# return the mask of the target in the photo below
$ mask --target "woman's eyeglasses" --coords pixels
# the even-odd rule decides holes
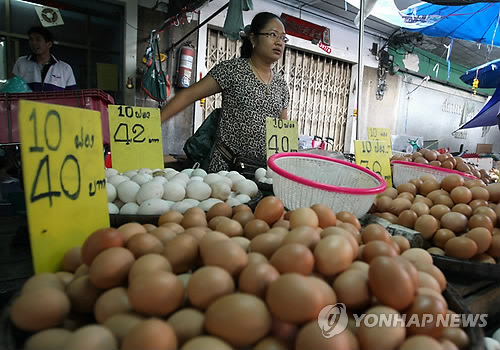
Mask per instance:
[[[278,39],[282,41],[286,44],[289,40],[289,38],[285,36],[280,36],[277,34],[273,32],[269,32],[267,33],[257,33],[257,35],[264,35],[268,37],[269,37],[274,40],[278,40]]]

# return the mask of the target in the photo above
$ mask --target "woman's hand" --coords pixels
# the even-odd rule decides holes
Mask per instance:
[[[279,118],[283,120],[288,120],[287,112],[287,108],[283,108],[280,114],[280,117]]]
[[[173,97],[161,111],[161,118],[162,122],[167,120],[184,109],[191,104],[201,99],[222,91],[219,85],[215,79],[207,74],[204,78],[191,86],[183,89]]]

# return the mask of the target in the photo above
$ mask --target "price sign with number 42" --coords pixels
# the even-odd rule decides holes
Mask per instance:
[[[72,247],[81,246],[85,239],[95,230],[109,226],[109,216],[107,206],[107,198],[100,113],[95,111],[28,101],[19,101],[19,117],[24,186],[32,253],[35,272],[55,272],[60,269],[64,254]]]
[[[268,117],[266,120],[266,142],[267,158],[277,153],[288,152],[298,152],[298,129],[296,121],[284,120],[277,118],[272,118]]]

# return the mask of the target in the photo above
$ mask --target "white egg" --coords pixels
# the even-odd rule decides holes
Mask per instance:
[[[120,209],[120,214],[123,215],[136,215],[139,208],[139,206],[138,204],[134,202],[130,202],[123,205]]]
[[[184,169],[180,172],[187,175],[189,176],[187,177],[191,177],[192,174],[194,170],[195,169],[189,168],[185,169]]]
[[[242,204],[238,199],[234,198],[228,198],[225,203],[231,207],[234,207],[239,205]]]
[[[187,198],[182,201],[182,202],[187,203],[193,207],[195,207],[199,205],[200,203],[200,201],[195,199],[189,198]]]
[[[198,182],[203,182],[204,178],[200,176],[192,176],[189,181],[189,182],[200,181]]]
[[[266,176],[266,169],[264,168],[258,168],[255,173],[255,177],[258,181],[259,180],[264,177]]]
[[[217,182],[220,182],[222,177],[218,174],[212,173],[208,174],[204,177],[204,182],[210,185]]]
[[[105,171],[105,177],[108,178],[109,178],[115,175],[119,174],[118,170],[111,168],[106,168]]]
[[[236,196],[235,199],[237,199],[240,203],[244,204],[248,203],[251,199],[251,197],[245,194],[240,194]]]
[[[215,198],[210,198],[208,199],[203,201],[197,206],[201,209],[205,211],[208,211],[214,205],[218,203],[222,203],[223,201],[219,199]]]
[[[485,337],[484,340],[486,347],[487,350],[500,350],[500,343],[496,340],[492,338],[489,337]]]
[[[116,199],[117,195],[116,187],[110,183],[108,183],[106,184],[107,198],[108,202],[112,202]]]
[[[121,183],[125,181],[131,180],[127,177],[122,175],[114,175],[108,179],[108,183],[110,183],[114,186],[116,187]]]
[[[170,207],[170,210],[174,210],[179,212],[183,214],[189,209],[193,207],[190,203],[187,203],[183,201],[176,203]]]
[[[214,183],[210,185],[212,192],[211,196],[217,199],[223,200],[223,201],[227,199],[229,196],[231,192],[231,190],[230,186],[226,183],[221,181],[221,182]]]
[[[234,190],[239,193],[242,194],[249,196],[250,198],[255,197],[256,193],[257,195],[258,189],[257,185],[254,181],[247,179],[235,183]]]
[[[500,328],[498,329],[493,333],[492,338],[500,342]]]
[[[113,203],[109,203],[108,201],[108,210],[109,214],[118,214],[119,212],[119,208]]]
[[[191,175],[191,177],[196,176],[204,177],[208,174],[207,173],[204,169],[198,168],[196,169],[194,169]]]
[[[177,174],[172,178],[168,180],[173,181],[182,180],[186,185],[189,181],[190,177],[185,173],[181,173],[183,172]]]
[[[168,181],[165,177],[161,176],[156,176],[150,181],[153,182],[158,183],[163,185],[165,183]]]
[[[229,177],[230,176],[237,175],[241,175],[238,171],[234,171],[234,170],[229,172],[225,175]]]
[[[136,196],[140,189],[140,185],[135,182],[130,180],[123,182],[118,185],[117,190],[118,198],[125,203],[134,202],[136,201]]]
[[[274,173],[274,171],[270,168],[268,168],[266,173],[266,177],[271,178],[272,178],[272,177]]]
[[[169,169],[172,171],[167,171],[164,175],[167,180],[170,180],[178,174],[179,173],[175,170],[173,169]]]
[[[218,174],[222,176],[225,176],[230,172],[223,170],[222,170],[217,173]]]
[[[230,178],[223,176],[222,178],[221,176],[221,181],[225,183],[230,187],[232,187],[233,183],[233,182]]]
[[[116,199],[116,200],[112,202],[119,208],[121,208],[125,203],[122,201],[118,199]]]
[[[142,168],[137,170],[138,174],[152,174],[153,172],[153,170],[149,168]]]
[[[136,201],[139,205],[143,203],[145,201],[149,199],[158,198],[156,199],[161,199],[164,193],[164,188],[162,184],[151,181],[142,185],[138,193],[137,194]]]
[[[161,215],[168,211],[170,209],[168,204],[165,200],[157,198],[152,198],[154,199],[149,199],[145,201],[140,205],[138,210],[137,213],[139,215]]]
[[[176,202],[180,201],[184,199],[186,194],[186,191],[183,185],[177,182],[173,181],[170,181],[164,184],[163,183],[164,193],[162,197],[163,199],[172,201]]]
[[[140,185],[142,185],[145,183],[146,183],[153,179],[151,178],[153,177],[148,174],[142,174],[138,173],[138,174],[133,176],[131,179],[133,181]]]
[[[186,196],[189,198],[195,199],[199,201],[201,201],[209,198],[212,192],[211,186],[201,181],[195,181],[193,182],[189,182],[186,187]]]
[[[129,170],[131,171],[124,172],[123,175],[129,177],[127,178],[132,178],[134,176],[138,174],[139,173],[135,170]]]
[[[271,178],[265,178],[265,183],[267,184],[271,184],[272,186],[273,182],[273,179]]]

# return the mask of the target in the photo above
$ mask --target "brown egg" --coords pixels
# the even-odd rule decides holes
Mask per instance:
[[[376,298],[385,305],[389,306],[397,310],[402,310],[409,306],[414,300],[416,289],[413,281],[406,269],[398,261],[391,257],[383,256],[378,256],[370,262],[369,277],[369,283],[370,289]]]
[[[397,216],[401,213],[401,212],[410,208],[412,204],[411,201],[405,198],[397,198],[392,201],[391,206],[388,211]]]
[[[362,256],[362,260],[369,264],[378,256],[386,256],[393,257],[398,255],[397,251],[393,247],[391,243],[387,243],[383,241],[370,241],[364,245]]]
[[[418,271],[415,266],[415,262],[411,262],[407,259],[401,256],[396,256],[398,257],[394,257],[394,260],[403,267],[403,269],[407,272],[414,287],[415,287],[416,290],[418,286]]]
[[[462,259],[469,259],[473,257],[477,252],[477,244],[471,239],[467,237],[463,236],[452,238],[447,241],[444,248],[446,255]]]
[[[233,350],[232,346],[227,343],[219,338],[211,336],[199,336],[194,338],[193,338],[188,341],[182,346],[181,350],[194,350],[207,349],[228,350]]]
[[[60,271],[55,273],[55,274],[63,283],[65,288],[66,287],[70,284],[69,283],[74,279],[74,277],[73,273],[68,272],[64,271]]]
[[[101,229],[94,232],[85,240],[81,249],[81,259],[84,264],[90,265],[93,260],[99,253],[108,248],[115,247],[120,247],[124,246],[125,242],[125,238],[124,234],[120,231],[116,229],[112,228],[104,228],[106,229]],[[137,224],[140,229],[145,232],[145,229],[139,224]],[[125,227],[125,224],[120,227]]]
[[[466,216],[460,213],[456,212],[450,212],[443,215],[440,220],[441,220],[441,226],[442,228],[446,228],[454,232],[455,233],[460,233],[464,232],[467,228],[468,221]]]
[[[70,301],[63,291],[55,288],[43,287],[41,289],[28,291],[15,299],[10,310],[10,318],[14,325],[20,329],[31,332],[59,326],[68,315],[71,307]]]
[[[323,334],[322,331],[318,325],[318,321],[314,320],[306,324],[298,331],[295,346],[295,350],[327,349],[355,349],[358,347],[351,347],[351,338],[349,335],[350,330],[346,330],[341,333],[327,339]]]
[[[446,339],[451,341],[454,344],[460,349],[465,349],[469,344],[470,343],[469,338],[467,334],[463,329],[456,327],[447,327],[449,328],[445,328],[441,336],[442,339]]]
[[[121,350],[153,349],[173,350],[177,349],[177,338],[172,327],[168,322],[158,319],[152,318],[140,322],[130,330],[130,332],[125,336],[121,345]]]
[[[426,149],[422,149],[422,152],[415,152],[411,154],[411,158],[414,162],[415,160],[416,159],[420,157],[423,157],[424,153],[428,150]]]
[[[429,164],[429,165],[439,167],[441,167],[442,163],[440,161],[436,160],[432,161]]]
[[[274,317],[273,316],[272,323],[271,335],[289,344],[294,344],[298,328],[295,324],[283,321],[282,321]]]
[[[428,181],[437,181],[436,177],[433,175],[428,173],[426,174],[425,174],[421,176],[420,177],[420,178],[423,182]]]
[[[171,326],[176,336],[178,344],[181,345],[190,340],[203,334],[204,314],[197,310],[192,308],[185,308],[174,313],[167,319],[167,323]]]
[[[489,193],[489,200],[494,203],[499,203],[500,201],[500,183],[493,183],[486,186],[486,188]]]
[[[422,202],[414,202],[410,207],[409,211],[410,210],[414,212],[419,216],[427,214],[429,214],[429,207],[426,203]]]
[[[435,217],[431,215],[423,215],[419,217],[418,217],[413,228],[417,231],[421,233],[423,238],[426,239],[430,239],[439,228],[439,223]]]
[[[414,160],[415,163],[424,164],[428,164],[429,162],[423,157],[419,157],[415,159]]]
[[[316,245],[314,250],[315,266],[318,272],[326,276],[332,276],[347,269],[354,259],[355,257],[354,253],[348,239],[340,235],[330,235],[320,240]]]
[[[279,220],[273,224],[273,228],[281,227],[286,229],[287,230],[291,229],[290,228],[290,224],[289,220],[279,219],[281,220]]]
[[[433,262],[432,256],[426,251],[424,249],[420,248],[410,248],[401,254],[402,257],[411,262],[414,264],[421,262],[426,263],[432,264]]]
[[[450,196],[454,203],[458,204],[462,203],[467,204],[473,199],[473,195],[471,190],[464,186],[457,186],[450,192]]]
[[[189,271],[198,259],[199,251],[199,244],[196,239],[191,235],[185,234],[181,234],[168,242],[163,251],[163,255],[166,257],[170,264],[173,272],[177,274]]]
[[[418,271],[424,272],[434,277],[434,279],[438,282],[440,289],[438,292],[442,292],[446,288],[447,282],[445,277],[441,270],[439,268],[432,264],[417,262],[415,265]]]
[[[407,338],[404,342],[399,348],[399,350],[414,350],[418,349],[435,350],[443,350],[442,346],[437,340],[432,337],[423,335],[414,335]]]
[[[337,276],[333,284],[333,288],[337,297],[338,302],[344,303],[349,310],[359,310],[365,308],[370,304],[372,295],[371,294],[368,283],[368,273],[359,269],[348,269]]]
[[[412,183],[403,183],[405,184],[401,184],[398,186],[396,188],[399,194],[401,193],[408,192],[412,194],[414,197],[417,193],[417,187]]]
[[[357,217],[351,213],[346,211],[341,211],[336,214],[336,218],[342,222],[343,223],[348,223],[354,225],[358,231],[361,230],[361,225]]]
[[[163,256],[159,254],[147,254],[142,256],[134,262],[129,271],[128,278],[129,283],[135,278],[144,274],[148,274],[155,271],[164,271],[171,272],[172,270],[171,266],[168,260]]]
[[[206,311],[205,316],[205,328],[211,334],[219,337],[231,344],[231,345],[241,347],[253,344],[264,337],[271,329],[271,315],[268,310],[265,303],[260,299],[252,295],[243,293],[238,293],[222,297],[210,305]]]
[[[473,213],[474,215],[477,214],[482,214],[488,216],[491,220],[493,225],[495,226],[497,223],[497,216],[496,211],[488,207],[483,206],[476,208]]]
[[[214,301],[223,296],[228,295],[234,292],[235,286],[234,282],[230,274],[225,270],[217,266],[204,266],[194,272],[188,283],[187,290],[187,296],[192,305],[202,310],[207,308]]]
[[[128,289],[128,295],[130,304],[135,311],[151,316],[164,316],[178,309],[184,301],[184,287],[182,281],[176,277],[174,273],[163,271],[156,271],[149,274],[136,277],[131,282]]]
[[[63,271],[74,273],[78,267],[82,264],[81,251],[81,247],[77,246],[79,247],[74,247],[67,251],[64,256],[63,259],[63,266],[62,264]]]
[[[419,189],[419,194],[426,196],[433,191],[440,189],[440,183],[434,180],[427,180],[423,182]]]
[[[248,265],[255,264],[264,263],[268,263],[268,259],[263,255],[261,253],[255,252],[249,252],[248,255]]]
[[[357,269],[362,271],[366,273],[367,274],[369,270],[369,264],[368,264],[365,262],[358,260],[356,260],[350,265],[348,269],[350,270],[353,269]]]
[[[65,349],[64,346],[68,338],[71,334],[71,331],[61,328],[51,328],[36,333],[32,335],[28,338],[24,344],[23,349],[26,350],[61,350]]]
[[[316,213],[313,209],[309,208],[299,208],[291,212],[289,220],[290,222],[290,228],[293,229],[300,226],[309,226],[314,228],[318,227],[319,223],[318,217]]]
[[[464,183],[465,186],[469,188],[476,187],[486,187],[486,184],[481,180],[477,179],[474,179],[470,180],[466,180]]]
[[[268,259],[270,259],[273,253],[281,246],[283,239],[284,238],[280,235],[272,233],[266,233],[258,236],[252,239],[250,243],[249,250],[251,252],[255,252],[259,253],[263,255]]]
[[[392,187],[387,187],[385,191],[380,194],[379,197],[380,198],[384,196],[386,196],[392,199],[395,199],[399,193],[398,190]]]
[[[267,196],[262,199],[257,205],[254,212],[255,218],[260,219],[266,221],[269,225],[273,224],[281,218],[284,212],[284,206],[280,199],[276,197],[272,196]]]
[[[486,252],[489,248],[492,240],[492,236],[490,231],[487,229],[483,227],[477,227],[468,231],[465,235],[467,237],[471,239],[475,242],[477,246],[477,250],[476,254],[481,254]]]
[[[477,209],[477,208],[482,206],[487,207],[488,207],[488,201],[480,199],[473,199],[469,204],[473,211]]]
[[[346,222],[337,222],[337,223],[336,227],[341,228],[351,233],[358,242],[362,241],[361,240],[360,230],[354,225],[350,223]]]
[[[431,200],[428,198],[419,194],[417,194],[414,199],[413,204],[416,203],[422,203],[426,204],[428,208],[432,207],[433,203],[432,200]]]
[[[250,211],[251,212],[245,211],[241,211],[232,216],[232,219],[237,221],[243,226],[241,227],[245,227],[246,224],[255,218],[254,214]]]
[[[161,226],[167,223],[175,223],[179,224],[181,223],[183,218],[183,214],[177,211],[171,210],[169,210],[160,216],[158,220],[158,226]]]
[[[487,216],[483,214],[475,214],[470,217],[470,218],[468,222],[468,228],[471,229],[478,227],[482,227],[487,228],[491,233],[493,230],[493,224],[490,218]]]
[[[209,221],[208,226],[211,230],[215,230],[218,223],[227,219],[229,219],[223,216],[218,216],[213,218]]]
[[[409,335],[424,335],[431,336],[435,338],[439,338],[443,332],[444,328],[443,323],[435,322],[424,322],[422,317],[428,317],[432,314],[432,320],[436,320],[440,317],[445,318],[447,311],[447,305],[439,298],[429,295],[420,294],[416,296],[412,304],[406,313],[407,317],[417,317],[418,321],[418,325],[415,323],[408,324],[407,331]]]
[[[438,189],[429,193],[426,197],[432,201],[434,202],[436,199],[438,197],[442,195],[450,196],[448,195],[450,194],[446,191],[442,189]]]
[[[406,334],[406,330],[404,326],[404,322],[398,311],[392,308],[384,306],[376,306],[369,309],[365,312],[366,317],[359,328],[357,336],[358,336],[361,350],[369,350],[374,348],[374,344],[377,344],[377,348],[384,349],[396,349],[404,342]],[[387,319],[392,321],[389,325],[378,322],[372,327],[368,326],[370,317],[374,317],[377,319]]]
[[[378,212],[387,212],[391,207],[393,199],[390,197],[386,196],[382,196],[377,199],[375,203]]]
[[[227,270],[233,277],[237,277],[242,270],[248,265],[248,257],[245,251],[237,244],[230,240],[221,240],[209,245],[207,249],[200,252],[205,265],[212,265],[221,267]],[[251,248],[252,242],[250,246]]]
[[[21,290],[21,294],[23,294],[31,291],[35,291],[42,288],[52,288],[57,289],[64,292],[65,286],[61,280],[55,273],[44,273],[40,273],[33,276],[28,279],[24,284]]]
[[[147,230],[140,224],[136,222],[132,222],[124,224],[117,228],[123,234],[124,242],[128,241],[129,238],[136,234],[148,233],[147,232]],[[82,253],[83,255],[83,250]]]
[[[402,198],[407,199],[411,202],[413,202],[415,197],[415,196],[408,192],[402,192],[404,193],[400,193],[397,198]]]
[[[246,253],[248,251],[250,243],[250,240],[244,237],[240,236],[235,236],[237,237],[232,237],[230,238],[233,242],[237,243]]]
[[[110,317],[116,314],[131,311],[131,307],[129,302],[127,293],[127,289],[123,287],[117,287],[108,290],[101,294],[96,301],[94,309],[94,314],[97,322],[102,324]]]
[[[490,246],[487,252],[489,255],[495,258],[499,258],[500,256],[500,235],[498,234],[494,235],[493,234]]]
[[[379,240],[383,241],[387,243],[390,243],[390,235],[386,229],[382,225],[376,224],[369,224],[362,230],[361,234],[361,238],[364,243],[367,243],[374,240]]]
[[[80,328],[70,335],[64,345],[66,349],[85,350],[118,349],[118,343],[110,330],[103,326],[91,324]]]
[[[177,223],[171,222],[169,222],[162,225],[160,226],[169,229],[173,231],[177,234],[184,232],[184,227]]]
[[[391,236],[391,240],[399,246],[399,252],[400,254],[409,249],[410,249],[410,244],[407,238],[403,236],[399,235],[394,235],[396,236]]]
[[[233,209],[228,204],[224,203],[218,203],[214,205],[208,210],[206,217],[206,220],[209,221],[213,218],[217,216],[224,216],[230,218],[232,218],[233,214]]]
[[[455,233],[452,231],[448,229],[444,228],[437,230],[432,239],[432,241],[436,247],[443,248],[444,248],[447,241],[452,238],[456,237]]]
[[[441,182],[441,186],[445,191],[450,192],[455,188],[459,186],[463,186],[464,185],[464,181],[463,177],[457,174],[451,174],[444,177]]]
[[[238,221],[223,217],[221,217],[222,219],[217,222],[215,229],[216,231],[221,232],[225,234],[230,237],[239,236],[243,235],[243,228],[239,222]]]
[[[207,227],[203,227],[199,226],[200,227],[192,227],[187,229],[182,233],[184,234],[193,236],[193,237],[197,240],[198,244],[207,232],[211,231],[211,229]]]
[[[252,212],[252,210],[249,206],[245,204],[240,204],[242,205],[238,205],[234,207],[233,208],[233,216],[238,213],[240,212],[244,212],[244,211],[248,212]]]
[[[170,229],[163,226],[159,226],[161,227],[158,227],[154,230],[148,233],[151,235],[155,237],[164,245],[166,245],[168,241],[172,239],[177,236],[177,233],[173,230]]]
[[[128,240],[126,244],[127,249],[131,251],[136,259],[146,254],[154,253],[158,254],[162,252],[164,248],[163,244],[158,238],[151,234],[142,234],[138,235],[135,235]]]
[[[273,316],[282,321],[300,324],[312,320],[316,321],[319,313],[322,308],[326,306],[323,294],[320,289],[312,287],[316,285],[310,278],[299,274],[291,273],[284,274],[269,284],[266,296],[266,303]]]
[[[433,276],[428,273],[422,271],[418,271],[418,288],[428,288],[433,290],[437,292],[437,293],[441,293],[441,288],[438,282]]]
[[[459,350],[459,348],[452,342],[450,340],[441,338],[440,342],[443,350]]]
[[[281,244],[282,245],[293,243],[298,243],[304,245],[310,249],[314,249],[315,246],[320,239],[323,232],[334,229],[339,230],[343,230],[336,227],[330,227],[326,229],[321,231],[319,235],[317,230],[309,226],[300,226],[290,231],[287,235],[285,235]]]
[[[270,259],[269,263],[278,270],[280,274],[289,273],[297,273],[305,275],[309,275],[312,273],[314,266],[314,257],[310,249],[304,245],[296,243],[291,243],[283,246],[274,252]]]
[[[487,254],[483,253],[475,256],[470,260],[473,261],[480,262],[482,263],[497,264],[496,260],[494,258]]]
[[[254,219],[247,222],[244,227],[244,235],[250,240],[257,236],[257,235],[268,232],[270,229],[269,225],[263,220],[258,219]]]
[[[238,283],[239,289],[242,292],[254,295],[263,299],[270,283],[277,279],[280,275],[276,268],[271,265],[267,263],[257,263],[253,264],[250,264],[241,272]]]
[[[423,182],[422,180],[418,178],[415,178],[410,180],[407,182],[411,183],[416,186],[417,190],[417,193],[420,186]]]
[[[74,279],[67,287],[66,292],[71,302],[71,306],[73,311],[84,313],[90,313],[94,311],[94,306],[98,298],[102,291],[93,285],[90,281],[88,275],[85,275]]]
[[[314,204],[311,208],[316,214],[318,218],[319,222],[318,226],[322,228],[325,228],[331,226],[335,226],[336,224],[336,216],[332,209],[330,209],[327,205],[323,204]]]
[[[189,208],[184,214],[184,216],[180,224],[186,229],[186,228],[199,226],[207,226],[207,217],[205,213],[202,209],[197,207],[192,207],[194,208]]]
[[[255,350],[288,350],[288,348],[287,344],[278,338],[268,336],[259,341],[253,348]]]
[[[398,216],[397,216],[393,214],[388,212],[385,212],[380,214],[380,217],[392,223],[392,224],[396,224],[398,220]]]
[[[456,204],[452,209],[451,211],[454,212],[458,212],[464,214],[468,219],[471,215],[472,216],[473,211],[471,207],[469,205],[465,204]]]
[[[417,213],[415,211],[411,210],[404,210],[403,213],[402,211],[398,217],[397,225],[398,224],[408,228],[413,228],[418,217]],[[419,204],[421,204],[425,206],[425,204],[421,203]]]
[[[283,239],[288,235],[289,231],[289,230],[283,227],[273,227],[266,233],[274,234],[280,236],[282,240]],[[313,229],[315,228],[310,228]]]
[[[129,271],[135,260],[134,255],[127,249],[120,247],[112,247],[103,251],[93,259],[92,263],[89,268],[89,279],[92,284],[98,288],[107,289],[119,286],[126,283]]]
[[[146,230],[148,233],[152,231],[157,228],[157,226],[152,224],[143,224],[143,226]]]
[[[429,213],[431,215],[438,220],[440,220],[443,215],[450,212],[451,211],[449,207],[443,204],[436,204],[431,207]]]
[[[439,204],[445,205],[449,208],[452,208],[455,204],[448,194],[444,195],[440,195],[433,199],[434,204],[437,205],[441,205]]]

